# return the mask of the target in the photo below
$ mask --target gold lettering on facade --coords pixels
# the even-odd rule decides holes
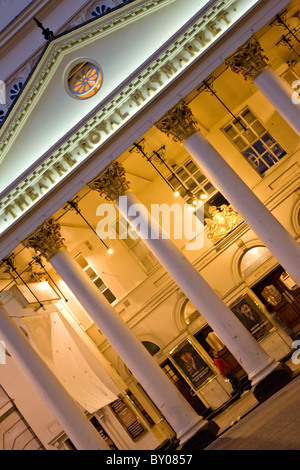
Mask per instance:
[[[203,32],[201,32],[197,35],[195,37],[196,40],[200,43],[202,47],[207,47],[205,46],[211,42],[211,41],[212,40],[205,37],[205,32],[201,31]]]
[[[72,154],[68,153],[66,154],[64,154],[63,158],[67,164],[69,164],[70,167],[72,167],[78,162],[73,158]]]
[[[46,192],[49,188],[49,187],[45,185],[42,181],[39,181],[38,184],[39,191],[42,196],[44,189]]]
[[[33,202],[34,201],[40,196],[34,191],[34,189],[30,187],[26,189],[26,193],[30,198]]]
[[[161,80],[160,75],[160,74],[161,73],[157,72],[155,73],[154,73],[150,79],[150,82],[158,83],[160,85],[158,86],[162,86],[165,83]]]
[[[140,90],[138,90],[133,94],[132,93],[131,98],[136,104],[138,106],[147,99],[145,98]]]
[[[216,36],[221,32],[221,28],[216,28],[216,23],[215,22],[211,23],[211,24],[207,26],[207,29],[215,36]]]
[[[91,143],[96,144],[100,142],[101,138],[101,136],[99,132],[95,130],[91,131],[88,135],[90,142],[93,142]]]
[[[6,207],[4,211],[5,215],[11,215],[15,220],[17,217],[17,216],[14,211],[14,207],[11,205],[10,205]]]
[[[231,21],[226,18],[226,15],[228,15],[228,12],[224,12],[220,14],[219,14],[217,18],[218,21],[222,20],[221,19],[225,21],[226,25],[232,24],[231,23]]]
[[[128,114],[130,113],[126,112],[124,114],[120,111],[122,110],[116,109],[115,112],[121,119],[121,120],[125,120],[127,116],[128,117],[130,115]]]
[[[85,139],[81,139],[83,140],[80,140],[78,144],[85,152],[87,154],[89,153],[89,149],[90,150],[93,148],[89,142]]]
[[[54,181],[52,177],[52,171],[50,170],[46,170],[48,171],[45,171],[43,176],[44,178],[48,178],[53,185],[55,183],[55,179]]]
[[[173,76],[177,71],[177,70],[172,62],[168,62],[165,66],[161,67],[161,72],[165,74],[169,78]]]
[[[187,44],[184,48],[192,57],[196,55],[199,51],[199,50],[195,45],[190,43],[191,44]]]
[[[66,168],[64,167],[63,166],[60,162],[58,162],[54,164],[53,167],[57,172],[60,175],[58,176],[63,176],[63,174],[67,172]]]
[[[20,196],[14,201],[15,203],[21,210],[22,212],[24,209],[24,205],[26,209],[30,204],[28,203],[23,195],[22,195]]]
[[[107,136],[109,133],[109,129],[108,131],[106,122],[103,121],[98,124],[97,123],[96,129],[99,131],[103,131]]]

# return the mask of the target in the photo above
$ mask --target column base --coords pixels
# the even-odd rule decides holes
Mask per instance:
[[[185,451],[192,450],[202,450],[214,441],[220,428],[214,421],[209,421],[205,426],[182,445],[181,450]]]
[[[266,400],[286,385],[292,380],[292,371],[287,365],[283,364],[279,364],[279,366],[277,367],[261,381],[254,387],[252,391],[254,396],[260,403]]]

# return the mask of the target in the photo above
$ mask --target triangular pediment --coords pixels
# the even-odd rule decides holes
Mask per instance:
[[[59,141],[101,103],[105,103],[107,97],[113,95],[120,85],[128,80],[141,65],[158,50],[207,2],[196,0],[190,0],[188,7],[185,0],[164,0],[155,2],[135,2],[123,12],[113,13],[101,19],[92,22],[78,30],[69,33],[51,42],[20,98],[15,110],[10,115],[2,130],[5,135],[13,121],[17,118],[19,122],[8,145],[4,148],[0,157],[0,195],[6,186],[12,182]],[[81,59],[94,61],[100,66],[103,77],[101,89],[95,96],[86,100],[73,99],[66,90],[65,75],[69,65]],[[18,159],[18,174],[10,172],[13,159],[14,163]],[[16,113],[21,109],[23,102],[27,110]]]
[[[23,192],[24,202],[15,209],[21,213],[46,194],[59,181],[98,148],[143,106],[147,105],[167,83],[173,80],[203,52],[213,44],[258,1],[250,0],[247,5],[241,0],[241,9],[237,9],[238,0],[217,1],[193,0],[158,0],[154,2],[137,1],[58,37],[49,43],[13,108],[1,128],[0,157],[0,228],[1,232],[19,216],[10,209],[3,213],[5,207],[11,206],[12,200]],[[71,97],[66,77],[71,69],[79,60],[98,64],[102,75],[102,83],[98,92],[87,100]],[[56,163],[56,171],[45,181],[45,174]]]

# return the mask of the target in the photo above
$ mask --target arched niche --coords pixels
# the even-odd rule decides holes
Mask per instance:
[[[152,356],[153,356],[160,351],[160,347],[155,343],[150,341],[142,341],[142,343],[144,346],[148,351],[151,355]]]
[[[267,261],[272,257],[272,253],[264,246],[254,246],[246,251],[241,257],[239,263],[239,270],[241,278],[245,279],[255,272],[259,268]]]

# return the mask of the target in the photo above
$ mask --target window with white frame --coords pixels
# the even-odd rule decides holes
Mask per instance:
[[[284,157],[287,153],[268,131],[250,109],[246,107],[239,115],[223,128],[223,132],[257,171],[262,175]]]
[[[149,249],[143,241],[138,235],[136,231],[132,228],[126,219],[120,215],[119,216],[117,222],[113,228],[119,239],[122,243],[129,251],[134,257],[138,263],[148,275],[152,270],[158,263],[156,258]]]
[[[79,253],[80,254],[76,255],[75,259],[79,265],[86,273],[100,291],[108,301],[108,302],[112,304],[116,299],[116,298],[112,292],[92,267],[83,256]]]
[[[173,167],[174,170],[172,175],[168,177],[168,181],[172,186],[188,204],[193,205],[193,200],[198,201],[196,214],[201,220],[212,217],[209,211],[209,206],[215,206],[219,207],[223,204],[230,204],[218,190],[208,179],[191,159],[187,159],[184,163],[177,167]]]

